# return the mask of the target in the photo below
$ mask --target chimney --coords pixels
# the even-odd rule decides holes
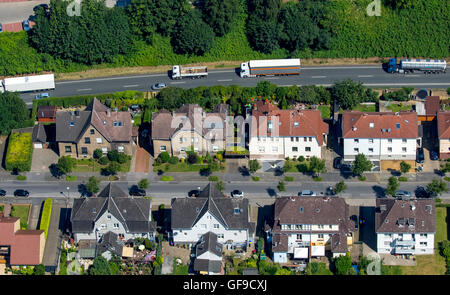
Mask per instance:
[[[357,129],[356,125],[355,127],[354,125],[352,128],[353,131],[356,131]]]
[[[107,117],[110,117],[111,113],[109,109],[107,109],[106,113]]]
[[[80,114],[78,109],[76,110],[75,111],[75,115],[76,117],[80,117]]]
[[[411,205],[411,211],[414,211],[416,207],[413,205]]]

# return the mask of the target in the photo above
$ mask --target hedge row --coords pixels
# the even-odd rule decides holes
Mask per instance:
[[[15,170],[21,172],[29,171],[31,168],[33,148],[32,145],[32,133],[12,133],[9,138],[9,140],[5,162],[5,168],[9,171]]]
[[[47,238],[48,229],[49,229],[51,215],[52,207],[52,200],[51,198],[47,198],[44,203],[41,217],[39,227],[40,230],[44,230],[45,234],[45,238]]]

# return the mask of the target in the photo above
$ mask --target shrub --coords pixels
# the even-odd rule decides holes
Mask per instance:
[[[209,176],[208,180],[211,181],[218,181],[219,179],[219,177],[217,176]]]
[[[113,151],[108,151],[107,156],[110,161],[114,161],[117,162],[119,157],[119,152],[116,150],[111,150]]]
[[[95,149],[93,153],[94,160],[95,159],[99,159],[101,158],[103,154],[102,155],[102,150],[100,149]]]
[[[47,238],[48,230],[50,222],[51,213],[52,209],[52,200],[51,198],[47,198],[44,202],[42,213],[40,220],[39,227],[40,230],[44,230],[45,236],[45,238]]]
[[[317,182],[318,182],[322,181],[322,177],[318,177],[320,176],[316,177],[313,177],[313,180]]]
[[[294,181],[294,177],[290,176],[285,176],[284,180],[287,181],[291,182]]]
[[[14,133],[10,135],[9,140],[5,162],[5,168],[9,171],[25,172],[31,170],[32,155],[33,151],[32,142],[32,133]]]
[[[361,181],[365,181],[367,179],[366,176],[360,176],[357,178]]]
[[[127,155],[123,153],[119,153],[117,158],[117,162],[121,164],[123,164],[127,162],[129,159],[130,161],[130,157]]]
[[[173,179],[173,177],[171,176],[167,176],[165,175],[161,177],[161,181],[172,181]]]
[[[407,182],[408,180],[408,178],[403,176],[399,177],[398,176],[398,180],[402,182]]]
[[[448,182],[450,182],[450,177],[444,177],[444,181],[445,180]]]
[[[252,180],[255,181],[259,181],[260,179],[260,177],[254,176],[252,176]]]
[[[164,152],[160,153],[158,157],[161,161],[163,163],[167,163],[169,161],[170,157],[169,153],[167,152]]]
[[[304,156],[300,156],[299,158],[298,156],[298,161],[303,162],[305,161],[305,157]]]
[[[196,153],[189,153],[187,160],[189,164],[196,164],[198,159],[198,157]]]
[[[100,159],[99,157],[98,163],[102,165],[107,165],[109,162],[108,157],[104,156],[103,155]]]
[[[77,177],[73,175],[74,176],[66,176],[66,181],[71,182],[72,181],[76,181]]]
[[[279,191],[283,191],[287,190],[285,188],[285,183],[283,181],[279,181],[279,183],[277,187]]]
[[[28,178],[24,175],[18,175],[17,178],[17,180],[22,181],[24,181]]]
[[[174,156],[173,156],[167,161],[171,164],[177,164],[179,161],[178,157]]]

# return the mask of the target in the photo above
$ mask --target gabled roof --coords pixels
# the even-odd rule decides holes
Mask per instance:
[[[435,207],[434,200],[430,199],[399,200],[395,199],[377,199],[376,202],[375,225],[375,231],[378,233],[434,233],[436,230]]]
[[[222,253],[223,245],[217,241],[218,236],[214,233],[212,232],[208,232],[202,236],[200,243],[196,246],[196,257],[198,257],[207,252],[210,252],[220,257],[222,256]]]
[[[172,113],[164,109],[152,114],[152,130],[151,135],[153,139],[170,139],[174,134],[180,130],[187,131],[194,131],[203,137],[207,134],[217,137],[218,136],[224,139],[225,133],[221,131],[224,130],[225,119],[228,112],[228,106],[223,104],[216,105],[213,112],[207,113],[199,106],[195,104],[185,104],[176,111]],[[220,130],[215,136],[214,129]],[[210,127],[213,122],[215,124],[214,128]]]
[[[198,220],[208,212],[212,215],[228,229],[247,229],[251,230],[251,226],[249,222],[248,205],[248,199],[242,199],[226,198],[214,185],[210,183],[204,189],[197,198],[178,198],[172,199],[171,222],[172,229],[189,229],[193,227]],[[236,209],[239,213],[234,213]]]
[[[450,112],[443,111],[439,111],[437,114],[437,121],[438,135],[439,139],[450,139]]]
[[[270,102],[256,101],[254,104],[254,108],[252,111],[252,115],[255,120],[252,124],[251,136],[280,136],[287,137],[291,136],[296,137],[305,136],[318,138],[317,139],[321,146],[323,143],[323,134],[328,134],[328,125],[322,120],[320,111],[311,109],[305,110],[281,110]],[[269,120],[272,124],[272,133],[269,129]]]
[[[220,261],[211,260],[201,259],[195,259],[194,264],[194,270],[197,271],[203,271],[215,273],[219,273],[221,272],[222,262]]]
[[[92,125],[108,142],[127,142],[131,140],[132,129],[131,116],[129,112],[118,112],[112,111],[102,104],[98,99],[94,98],[89,106],[84,111],[77,111],[73,113],[68,111],[56,112],[56,141],[61,142],[78,142],[87,129]]]
[[[122,256],[123,243],[120,241],[117,234],[110,231],[103,235],[102,240],[97,244],[96,251],[96,255],[100,255],[107,251],[109,251],[115,254],[120,257]]]
[[[370,112],[348,111],[344,111],[342,118],[342,134],[344,138],[418,138],[418,124],[417,113],[412,111],[392,112]]]
[[[440,97],[438,96],[427,96],[425,99],[425,103],[426,115],[428,115],[435,116],[440,110]]]
[[[54,124],[48,125],[44,125],[40,123],[39,123],[33,127],[32,137],[32,141],[35,142],[45,143],[48,142],[52,142],[54,141],[55,133],[55,126]]]
[[[73,232],[93,232],[95,221],[99,219],[104,213],[109,212],[122,223],[127,231],[137,233],[142,233],[155,231],[156,227],[156,223],[151,221],[151,204],[149,199],[137,198],[130,198],[114,184],[109,183],[97,197],[75,199],[71,215],[72,229]]]
[[[37,117],[40,118],[54,118],[56,114],[56,106],[39,106],[37,110]]]

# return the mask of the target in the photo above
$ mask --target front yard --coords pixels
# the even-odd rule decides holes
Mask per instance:
[[[28,229],[28,220],[30,209],[30,205],[21,205],[15,204],[11,206],[11,211],[10,216],[13,217],[19,217],[20,219],[20,225],[21,229]]]
[[[33,150],[32,145],[32,137],[31,133],[14,133],[10,135],[5,162],[5,168],[10,171],[15,170],[21,172],[26,171],[30,171],[31,167]]]
[[[101,172],[102,170],[103,169],[108,167],[109,163],[104,165],[100,164],[98,160],[90,159],[76,159],[76,161],[75,165],[73,169],[73,172]],[[120,167],[120,172],[130,172],[131,160],[126,161],[128,162],[123,163],[119,163]]]

